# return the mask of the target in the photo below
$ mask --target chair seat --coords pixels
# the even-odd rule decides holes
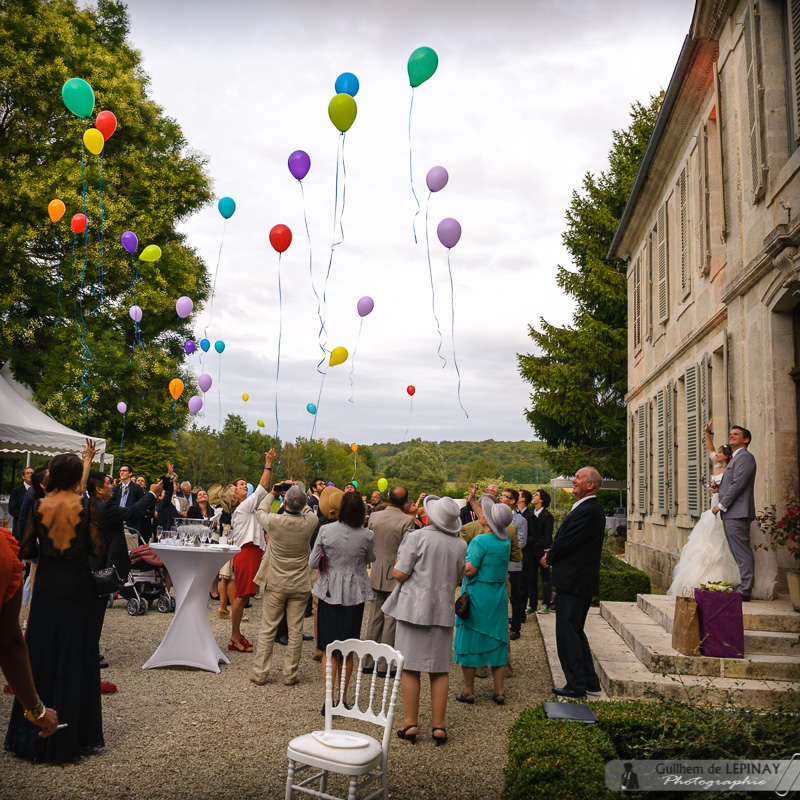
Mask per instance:
[[[322,743],[311,733],[296,737],[290,741],[287,750],[287,755],[289,759],[323,768],[332,762],[341,765],[342,769],[337,771],[349,773],[351,768],[355,772],[367,771],[380,764],[382,755],[381,743],[373,738],[362,733],[341,730],[337,728],[337,733],[351,733],[355,736],[368,739],[368,743],[365,747],[349,748],[335,747]]]

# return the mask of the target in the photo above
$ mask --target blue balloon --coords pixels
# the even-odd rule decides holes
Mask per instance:
[[[230,219],[233,215],[236,209],[235,201],[229,197],[222,197],[218,203],[218,210],[224,219]]]
[[[200,343],[200,346],[203,351],[204,352],[208,352],[210,348],[210,340],[203,338]]]
[[[359,82],[356,76],[351,73],[347,72],[341,74],[337,79],[335,83],[335,90],[337,94],[346,94],[355,97],[359,90]]]
[[[225,345],[224,341],[220,340],[219,340],[215,342],[214,346],[216,351],[220,354],[224,351],[225,347]]]
[[[317,413],[317,409],[316,405],[312,403],[308,403],[306,407],[307,411],[311,414],[314,415]]]
[[[254,489],[253,485],[249,482],[245,485],[247,485],[247,491],[248,489],[247,495],[248,497],[253,493]]]

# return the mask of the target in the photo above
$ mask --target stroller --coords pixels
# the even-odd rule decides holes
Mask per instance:
[[[158,612],[163,613],[174,612],[176,607],[175,597],[170,596],[165,579],[166,570],[162,561],[141,538],[140,534],[126,526],[126,535],[131,563],[131,572],[119,593],[127,602],[127,613],[131,616],[144,615],[155,601]]]

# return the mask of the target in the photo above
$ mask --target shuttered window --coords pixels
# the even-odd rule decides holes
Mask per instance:
[[[687,513],[693,516],[700,516],[700,489],[699,452],[700,427],[699,420],[700,408],[699,385],[699,369],[697,364],[692,364],[685,371],[686,446],[687,456],[687,487],[686,491],[687,507]]]
[[[632,305],[632,334],[634,350],[640,348],[642,343],[642,274],[642,260],[641,255],[636,260],[633,271],[632,292],[633,292]]]
[[[659,321],[664,322],[669,318],[668,295],[668,247],[667,224],[667,212],[666,203],[658,209],[657,216],[657,272]]]
[[[667,485],[666,462],[666,406],[665,391],[662,387],[656,394],[656,485],[655,489],[657,501],[657,514],[667,515]]]
[[[647,483],[646,479],[647,473],[647,457],[646,436],[647,432],[646,417],[646,404],[640,404],[637,409],[636,414],[637,436],[636,468],[637,484],[636,488],[637,508],[637,512],[641,514],[647,513]]]
[[[685,299],[689,294],[691,286],[689,251],[689,241],[688,186],[688,166],[685,165],[680,174],[678,185],[680,240],[680,264],[681,298]]]
[[[665,445],[666,499],[667,513],[676,514],[675,504],[676,500],[674,488],[675,487],[674,478],[675,459],[674,454],[675,443],[674,428],[675,423],[674,416],[674,397],[675,387],[674,382],[671,378],[667,384],[665,395]]]
[[[753,202],[757,203],[763,193],[761,125],[758,52],[758,35],[753,6],[751,5],[746,9],[743,21],[743,32],[745,48],[746,87],[747,93],[747,115],[750,149],[751,182],[753,194]]]
[[[800,0],[789,0],[788,4],[790,53],[790,79],[795,141],[800,141]]]
[[[709,152],[708,129],[707,123],[703,123],[700,128],[698,154],[698,179],[697,184],[699,189],[698,206],[698,229],[699,255],[698,264],[700,274],[704,276],[708,274],[710,266],[711,237],[709,167]]]
[[[704,354],[701,360],[699,371],[699,396],[700,400],[699,407],[700,412],[698,421],[700,438],[699,449],[699,481],[702,487],[706,486],[710,478],[710,464],[705,443],[705,426],[711,416],[710,377],[710,364],[708,355]],[[710,496],[708,492],[703,490],[700,495],[701,501],[700,506],[703,511],[710,506]]]

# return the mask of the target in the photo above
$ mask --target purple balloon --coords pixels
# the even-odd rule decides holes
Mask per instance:
[[[199,395],[195,395],[190,398],[188,402],[188,406],[190,413],[194,415],[198,413],[201,409],[203,404],[202,398]]]
[[[190,315],[193,309],[193,302],[188,296],[181,296],[176,302],[175,306],[177,314],[180,318],[184,318]]]
[[[191,355],[196,349],[196,344],[192,339],[185,341],[184,348],[187,355]]]
[[[438,192],[446,186],[449,176],[447,170],[441,166],[435,166],[428,171],[426,178],[426,182],[428,187],[431,192]]]
[[[198,381],[198,385],[201,390],[205,393],[209,390],[212,384],[212,379],[210,375],[204,373],[199,376]]]
[[[124,248],[130,253],[134,253],[138,246],[138,239],[135,233],[126,230],[121,237],[121,242]]]
[[[439,224],[437,230],[437,234],[440,241],[445,247],[449,249],[455,246],[461,238],[461,227],[457,220],[450,218],[445,218]]]
[[[289,157],[288,162],[288,168],[293,177],[301,181],[309,172],[311,164],[309,155],[301,150],[293,152]]]
[[[141,322],[143,314],[142,309],[137,305],[132,305],[129,310],[129,315],[133,321],[137,323]]]
[[[372,298],[368,296],[364,296],[358,301],[357,308],[358,312],[361,317],[364,317],[371,313],[374,307],[374,302]]]
[[[127,406],[125,402],[121,401],[117,403],[117,409],[119,413],[124,414],[125,414],[127,410]]]

